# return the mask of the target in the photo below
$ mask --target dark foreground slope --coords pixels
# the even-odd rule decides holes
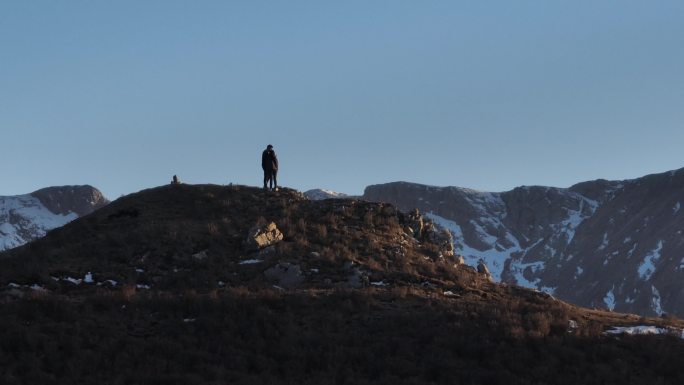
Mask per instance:
[[[396,211],[392,206],[349,200],[309,201],[293,190],[270,195],[248,187],[180,186],[148,190],[123,198],[24,247],[0,255],[0,383],[7,384],[227,384],[291,383],[296,384],[427,384],[599,384],[676,384],[684,382],[684,345],[681,338],[682,321],[674,319],[653,319],[577,308],[540,293],[512,286],[495,284],[465,265],[455,265],[428,224],[420,232],[414,218]],[[255,224],[275,223],[285,237],[274,246],[257,249],[244,240]],[[613,337],[603,334],[610,326],[657,325],[669,333],[655,336]]]

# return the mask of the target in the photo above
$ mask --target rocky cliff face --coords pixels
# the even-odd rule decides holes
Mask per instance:
[[[80,216],[85,215],[109,203],[100,191],[91,186],[63,186],[45,188],[26,195],[0,197],[0,251],[20,246],[45,235],[49,230],[62,226]]]
[[[491,193],[453,187],[434,187],[401,182],[371,186],[365,190],[364,199],[394,203],[402,209],[418,208],[454,234],[456,253],[463,254],[468,264],[475,265],[480,258],[486,262],[496,280],[539,289],[581,305],[649,315],[668,313],[684,316],[684,214],[681,209],[684,202],[684,169],[626,181],[593,181],[578,184],[567,189],[547,187],[521,187],[503,193]]]

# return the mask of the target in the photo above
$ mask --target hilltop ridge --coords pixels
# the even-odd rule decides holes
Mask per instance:
[[[89,215],[53,231],[46,237],[21,248],[8,251],[0,264],[0,284],[20,281],[24,284],[54,285],[54,276],[82,277],[89,272],[96,278],[120,282],[136,277],[133,283],[173,290],[176,285],[206,289],[215,288],[218,282],[225,284],[256,284],[264,278],[258,275],[252,279],[242,273],[275,263],[297,264],[305,277],[301,286],[320,287],[333,287],[350,278],[340,276],[348,273],[366,283],[378,281],[421,283],[435,266],[445,269],[443,278],[454,274],[452,257],[444,248],[450,246],[449,239],[419,218],[414,218],[416,228],[409,230],[411,218],[390,205],[365,202],[357,199],[312,201],[297,191],[286,189],[273,193],[243,186],[179,185],[154,188],[124,197]],[[282,239],[264,248],[254,248],[246,244],[249,233],[272,222],[283,235]]]
[[[308,200],[302,193],[287,188],[275,193],[247,186],[181,185],[153,188],[125,196],[22,247],[0,253],[0,356],[17,356],[1,371],[3,383],[166,383],[170,384],[267,383],[337,384],[342,383],[480,383],[503,384],[546,383],[649,383],[658,378],[674,384],[684,379],[679,370],[684,356],[683,322],[675,318],[649,318],[577,307],[538,291],[492,282],[490,276],[462,263],[448,235],[419,213],[400,211],[392,205],[352,199]],[[651,333],[656,335],[621,338],[633,333]],[[664,358],[654,364],[655,353]]]

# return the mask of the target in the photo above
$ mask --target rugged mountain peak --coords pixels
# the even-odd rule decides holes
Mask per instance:
[[[304,194],[308,199],[313,200],[336,199],[334,198],[346,198],[351,197],[346,194],[324,189],[313,189],[305,192]]]
[[[56,214],[60,214],[64,215],[72,212],[80,216],[86,215],[99,208],[105,205],[109,202],[99,190],[89,185],[77,185],[75,186],[60,186],[44,188],[31,193],[32,196],[38,198],[42,204],[52,212]]]
[[[506,192],[490,193],[455,187],[436,187],[400,182],[369,186],[364,193],[364,199],[393,203],[406,210],[418,208],[453,234],[456,253],[464,255],[467,264],[475,267],[480,257],[488,264],[494,279],[546,291],[564,299],[583,305],[651,315],[669,313],[683,315],[684,271],[684,243],[680,241],[684,232],[684,169],[622,181],[596,180],[577,184],[569,188],[522,186]]]
[[[88,214],[108,203],[99,190],[89,186],[62,186],[42,189],[30,194],[0,197],[0,251],[20,246],[43,236],[50,230],[62,226],[80,216]]]

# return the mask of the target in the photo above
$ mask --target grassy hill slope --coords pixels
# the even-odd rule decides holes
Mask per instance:
[[[449,256],[439,235],[426,222],[421,232],[414,218],[390,206],[349,199],[310,201],[291,189],[272,194],[244,186],[182,185],[156,188],[129,195],[26,246],[0,254],[0,378],[4,384],[100,383],[117,384],[220,384],[230,383],[355,384],[373,383],[554,384],[671,384],[684,383],[684,344],[681,339],[682,321],[672,318],[653,319],[580,308],[535,291],[495,283]],[[274,222],[284,237],[272,246],[257,249],[247,241],[250,232]],[[627,337],[604,334],[613,326],[654,325],[666,332],[660,335]]]

